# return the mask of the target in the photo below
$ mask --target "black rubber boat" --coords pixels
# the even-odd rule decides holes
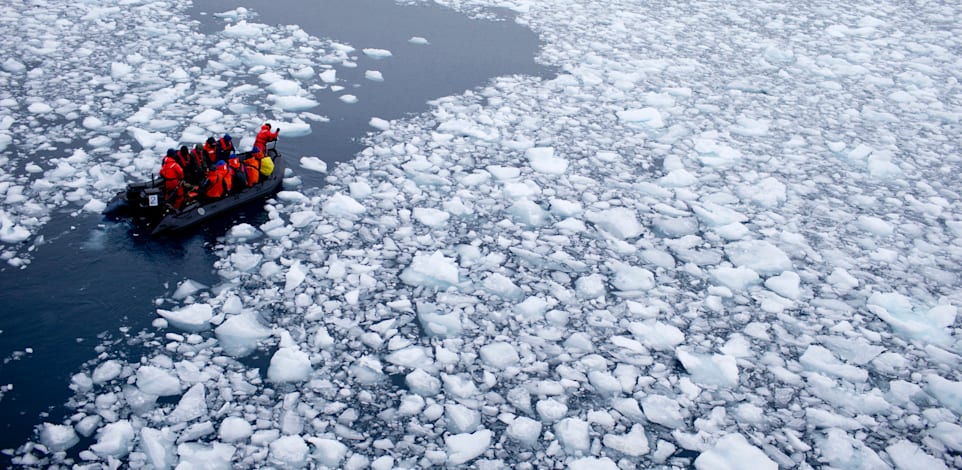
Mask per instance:
[[[192,201],[179,211],[165,207],[164,198],[163,179],[157,178],[147,181],[128,184],[126,190],[119,192],[108,204],[103,212],[105,216],[116,218],[129,217],[145,225],[152,235],[176,232],[198,224],[243,205],[266,197],[273,194],[280,188],[286,166],[285,161],[275,148],[268,148],[267,153],[273,161],[275,166],[271,175],[266,177],[262,176],[260,182],[254,186],[212,202]],[[242,161],[249,156],[249,152],[237,154]]]

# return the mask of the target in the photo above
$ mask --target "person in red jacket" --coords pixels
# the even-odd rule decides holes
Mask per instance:
[[[267,142],[276,141],[276,140],[280,131],[279,127],[275,132],[271,132],[271,124],[267,123],[263,124],[259,133],[257,134],[254,145],[261,150],[266,152],[267,147],[266,146]]]
[[[162,166],[159,173],[164,183],[164,192],[165,202],[170,205],[175,209],[180,209],[183,205],[185,201],[184,192],[184,171],[177,159],[177,152],[173,149],[169,149],[163,160]]]

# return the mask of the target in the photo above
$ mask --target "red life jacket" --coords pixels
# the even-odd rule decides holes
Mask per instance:
[[[177,209],[181,208],[185,202],[183,185],[184,173],[182,168],[176,160],[168,156],[165,156],[160,172],[160,176],[164,179],[165,200],[169,202]]]
[[[217,148],[217,159],[226,161],[229,157],[232,152],[236,151],[231,141],[226,141],[222,138],[218,140]]]
[[[266,151],[266,145],[268,142],[276,140],[278,135],[278,131],[271,132],[270,128],[266,125],[262,125],[260,132],[257,134],[254,145],[262,151]]]
[[[217,147],[216,142],[213,146],[206,143],[204,145],[204,149],[206,153],[206,160],[209,167],[213,167],[216,163],[218,159],[217,158]]]
[[[201,169],[205,168],[206,154],[203,150],[198,150],[196,147],[190,151],[191,164],[195,166],[196,168]]]
[[[165,157],[160,171],[160,175],[164,180],[164,187],[168,192],[174,190],[179,187],[181,182],[184,178],[184,174],[183,169],[177,161],[169,157]]]

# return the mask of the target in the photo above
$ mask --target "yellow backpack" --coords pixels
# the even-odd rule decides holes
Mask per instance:
[[[260,160],[260,173],[265,176],[270,176],[274,169],[274,163],[270,156],[266,156]]]

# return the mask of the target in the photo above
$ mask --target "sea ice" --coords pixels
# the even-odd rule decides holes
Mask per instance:
[[[732,470],[741,468],[750,461],[752,468],[771,470],[776,470],[779,466],[767,456],[763,451],[749,443],[742,434],[729,434],[717,440],[713,447],[699,455],[695,460],[694,464],[696,469],[701,470],[717,469],[722,470]]]

